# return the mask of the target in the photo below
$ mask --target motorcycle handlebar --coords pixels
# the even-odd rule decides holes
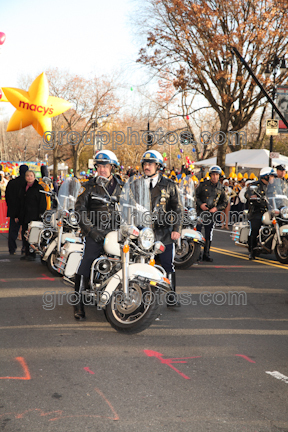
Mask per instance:
[[[107,198],[94,194],[93,193],[93,197],[97,200],[99,201],[107,204],[112,203],[116,203],[118,202],[117,197],[113,196],[109,197],[111,198]]]
[[[54,193],[50,191],[40,190],[40,192],[50,196],[53,196],[54,194]]]

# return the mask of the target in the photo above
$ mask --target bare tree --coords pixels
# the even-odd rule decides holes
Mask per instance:
[[[267,91],[272,94],[272,81],[264,78],[263,74],[267,63],[272,61],[275,55],[281,57],[286,53],[288,30],[287,0],[276,2],[272,0],[247,1],[231,0],[146,0],[143,4],[144,9],[139,24],[147,36],[147,47],[140,50],[138,62],[148,66],[156,74],[169,74],[176,90],[201,94],[215,111],[219,119],[220,130],[225,135],[229,131],[240,131],[249,122],[260,106],[265,104],[263,95],[238,58],[232,57],[231,46],[235,46],[248,63],[256,76],[265,83]],[[228,143],[226,139],[222,145],[218,145],[217,158],[218,164],[224,167]],[[282,82],[284,77],[276,77],[276,84]],[[232,151],[234,146],[230,145]]]

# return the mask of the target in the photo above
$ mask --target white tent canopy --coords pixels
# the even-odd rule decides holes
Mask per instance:
[[[269,166],[269,158],[270,152],[265,149],[251,149],[249,150],[240,150],[233,153],[226,154],[225,165],[228,167],[233,167],[237,164],[238,167],[251,168],[261,168]],[[199,161],[194,163],[195,166],[211,166],[217,164],[217,158],[213,157],[205,160]],[[272,166],[276,166],[280,164],[285,164],[288,168],[288,157],[283,155],[279,154],[279,158],[272,159]]]

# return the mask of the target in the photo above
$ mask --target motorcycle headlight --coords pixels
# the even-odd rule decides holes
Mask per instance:
[[[154,241],[155,239],[153,230],[150,228],[145,228],[140,231],[139,239],[139,243],[142,248],[146,250],[150,249],[154,244]]]
[[[288,219],[288,207],[283,207],[281,210],[281,217],[284,219]]]
[[[188,215],[189,213],[189,217],[190,221],[194,222],[197,218],[197,213],[195,209],[193,207],[191,210],[190,208]]]
[[[74,213],[70,213],[69,216],[69,223],[74,226],[77,226],[78,224],[78,219],[76,214]]]

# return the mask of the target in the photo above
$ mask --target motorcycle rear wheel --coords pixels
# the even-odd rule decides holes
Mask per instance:
[[[275,255],[278,261],[283,264],[288,264],[288,239],[284,236],[282,237],[281,238],[282,242],[282,246],[281,247],[278,243],[276,246],[274,251],[275,253]]]
[[[158,315],[158,303],[156,293],[159,292],[154,286],[151,286],[144,288],[140,286],[138,281],[132,280],[129,283],[130,301],[126,302],[124,300],[124,295],[121,284],[119,284],[115,291],[114,291],[104,312],[107,320],[116,331],[128,334],[133,334],[141,332],[150,326],[154,322]]]
[[[201,246],[198,244],[194,242],[187,242],[187,240],[181,240],[181,249],[177,254],[177,251],[176,251],[174,260],[174,264],[176,268],[181,269],[188,269],[191,265],[197,261],[200,255],[201,250]],[[186,250],[186,255],[185,253]]]

